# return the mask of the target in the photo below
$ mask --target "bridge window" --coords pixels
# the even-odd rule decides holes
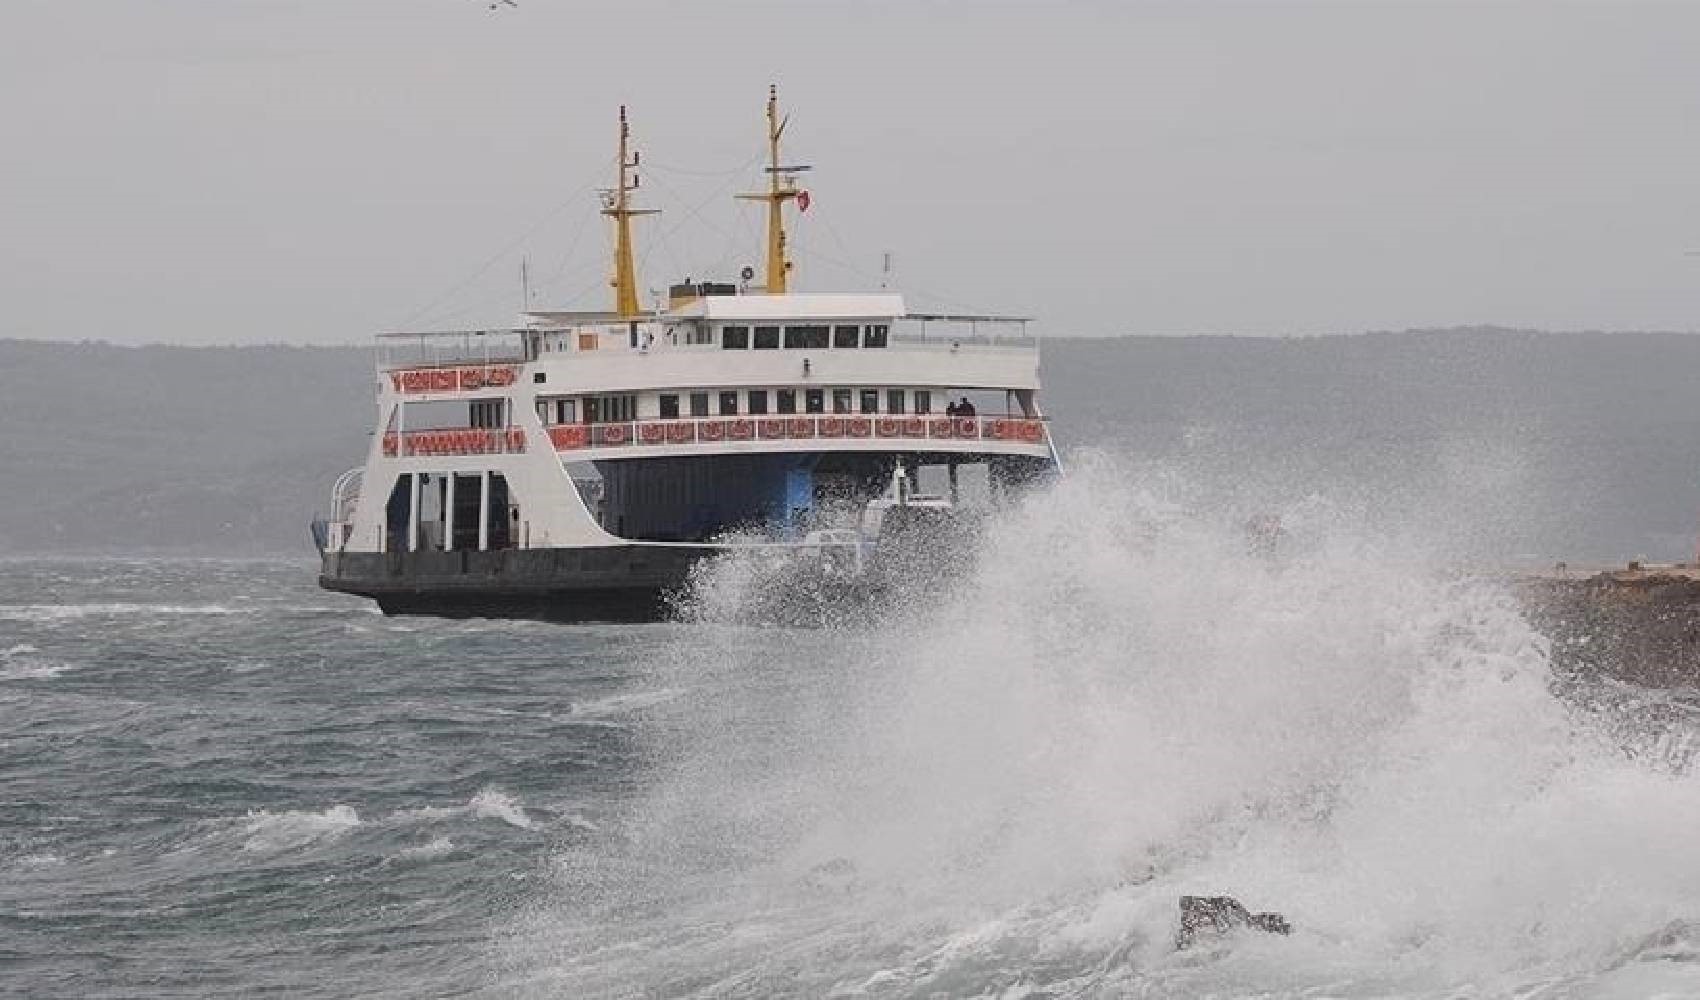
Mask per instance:
[[[931,412],[931,395],[930,390],[916,390],[914,393],[914,412],[917,414],[927,414]]]
[[[805,397],[806,414],[819,414],[824,412],[824,389],[807,389]]]
[[[695,417],[705,417],[709,415],[709,395],[705,392],[690,393],[690,416]]]
[[[792,389],[781,389],[776,391],[776,412],[783,414],[793,414],[797,412],[796,405],[796,391]]]
[[[780,328],[776,326],[756,326],[754,330],[754,349],[777,349],[780,345]]]
[[[879,392],[875,389],[865,389],[860,391],[860,413],[869,414],[878,413]]]
[[[828,344],[828,327],[824,325],[800,325],[784,327],[784,346],[788,348],[811,349],[825,349]]]
[[[735,390],[719,393],[719,415],[736,415],[738,411],[738,394]]]
[[[833,394],[833,412],[837,414],[849,414],[852,410],[852,391],[848,389],[834,389]]]
[[[864,334],[863,346],[867,348],[885,348],[888,344],[888,337],[889,327],[885,325],[870,325],[865,327]]]
[[[887,391],[887,403],[886,412],[890,414],[901,414],[905,412],[905,391],[901,389],[892,389]]]
[[[749,348],[749,328],[745,326],[729,326],[723,327],[723,338],[722,345],[724,349],[736,349],[740,350]]]
[[[662,394],[659,398],[659,416],[664,419],[677,419],[680,415],[679,394]]]
[[[833,348],[857,348],[859,345],[858,341],[859,327],[855,325],[838,325],[833,328]]]
[[[750,415],[765,415],[768,411],[768,392],[764,390],[749,390],[747,394],[747,410]]]

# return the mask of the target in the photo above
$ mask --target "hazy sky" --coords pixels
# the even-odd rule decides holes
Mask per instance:
[[[1700,225],[1700,3],[1531,3],[741,2],[523,0],[494,12],[481,0],[2,0],[0,17],[0,336],[140,342],[354,342],[381,328],[508,323],[520,304],[519,259],[529,256],[538,306],[604,307],[608,234],[593,193],[611,177],[617,105],[627,102],[645,159],[644,200],[665,213],[638,225],[644,284],[729,275],[760,260],[756,210],[728,197],[758,180],[765,87],[774,81],[793,116],[787,158],[812,164],[813,207],[795,228],[800,289],[839,290],[874,286],[885,250],[912,305],[1036,314],[1047,333],[1312,333],[1482,323],[1573,329],[1700,329]]]

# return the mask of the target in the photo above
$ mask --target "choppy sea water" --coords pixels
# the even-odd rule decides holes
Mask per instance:
[[[1292,512],[1289,549],[1277,563],[1253,556],[1228,519],[1186,510],[1151,489],[1086,469],[1035,504],[1002,517],[974,559],[876,622],[809,630],[751,626],[737,614],[764,579],[734,564],[704,576],[691,622],[633,627],[392,618],[314,587],[311,563],[126,560],[0,562],[0,993],[31,997],[285,996],[1700,997],[1700,778],[1691,769],[1692,693],[1560,685],[1546,667],[1546,644],[1495,586],[1449,573],[1412,540],[1380,538],[1326,512]],[[1226,893],[1292,921],[1291,937],[1240,934],[1175,951],[1177,896]]]

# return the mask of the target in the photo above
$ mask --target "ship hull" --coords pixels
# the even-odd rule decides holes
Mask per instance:
[[[650,622],[669,618],[674,596],[686,585],[692,565],[715,551],[709,547],[626,545],[621,546],[485,551],[368,553],[358,552],[327,552],[322,555],[319,585],[325,589],[373,599],[385,614],[528,619],[563,622],[590,621]]]

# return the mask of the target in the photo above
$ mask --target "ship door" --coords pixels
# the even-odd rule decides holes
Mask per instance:
[[[511,527],[517,516],[517,506],[510,512],[511,498],[505,477],[499,473],[490,473],[489,478],[490,493],[487,510],[487,525],[489,548],[493,550],[512,548],[515,534]]]

